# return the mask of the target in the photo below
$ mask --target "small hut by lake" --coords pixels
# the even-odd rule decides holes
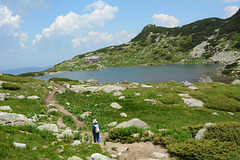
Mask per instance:
[[[88,64],[99,63],[99,56],[94,56],[90,57],[85,57],[85,64]]]

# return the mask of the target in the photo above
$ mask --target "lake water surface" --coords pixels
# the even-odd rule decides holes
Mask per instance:
[[[54,77],[63,78],[67,78],[75,80],[81,80],[85,81],[89,79],[94,79],[98,80],[100,84],[117,82],[121,82],[124,80],[131,82],[137,82],[144,83],[148,82],[152,83],[165,82],[172,80],[179,82],[186,80],[190,82],[197,82],[199,77],[204,74],[208,72],[212,72],[216,71],[216,69],[220,67],[220,65],[208,64],[189,64],[185,65],[174,65],[152,66],[142,66],[126,67],[112,68],[100,70],[84,71],[80,71],[66,72],[37,77],[35,78],[46,81]]]

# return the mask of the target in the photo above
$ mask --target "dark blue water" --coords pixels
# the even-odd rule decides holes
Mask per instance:
[[[220,67],[219,65],[209,64],[190,64],[186,65],[175,65],[153,66],[143,66],[129,67],[111,68],[102,70],[84,71],[80,71],[66,72],[37,77],[35,78],[46,81],[54,77],[63,78],[67,78],[75,80],[81,80],[85,81],[89,79],[94,79],[98,80],[100,84],[106,83],[119,82],[126,80],[130,82],[137,82],[144,83],[149,82],[151,83],[166,82],[170,80],[173,80],[177,82],[181,82],[185,80],[192,82],[197,82],[199,77],[207,72],[213,72]]]

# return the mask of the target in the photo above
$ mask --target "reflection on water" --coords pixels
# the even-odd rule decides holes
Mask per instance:
[[[151,83],[166,82],[170,80],[173,80],[177,82],[181,82],[185,80],[192,82],[197,82],[199,77],[204,74],[208,72],[215,72],[221,65],[207,64],[189,64],[187,65],[175,65],[153,66],[144,66],[127,67],[111,68],[102,70],[84,71],[65,72],[56,74],[48,75],[39,77],[35,77],[38,79],[47,81],[51,78],[56,77],[63,78],[67,78],[75,80],[81,80],[85,81],[89,79],[97,79],[100,84],[106,83],[119,82],[126,80],[130,82],[139,82],[144,83],[149,82]],[[214,80],[217,81],[217,79]]]

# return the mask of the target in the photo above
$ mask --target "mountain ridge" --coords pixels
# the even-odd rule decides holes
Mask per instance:
[[[95,51],[75,56],[74,58],[62,62],[47,70],[43,71],[46,74],[53,72],[66,71],[93,70],[115,67],[134,66],[142,66],[172,64],[206,63],[223,63],[226,65],[236,64],[231,68],[224,68],[222,72],[225,74],[239,76],[240,68],[240,9],[238,12],[231,17],[226,19],[222,19],[214,17],[196,21],[180,27],[170,28],[152,25],[152,24],[145,26],[141,32],[129,42],[119,45],[102,48]],[[100,63],[90,64],[85,64],[84,57],[99,56]]]

